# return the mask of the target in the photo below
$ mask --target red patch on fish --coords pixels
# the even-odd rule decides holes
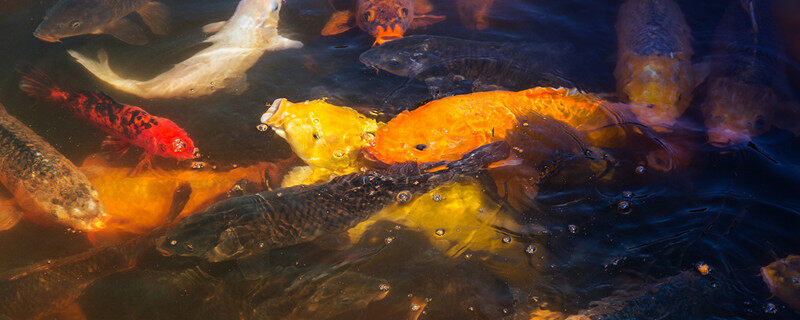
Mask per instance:
[[[30,68],[24,72],[19,86],[22,91],[35,98],[57,104],[71,111],[79,117],[90,122],[111,136],[103,143],[105,148],[120,155],[124,153],[133,145],[143,148],[144,152],[136,169],[137,171],[149,165],[152,156],[158,156],[183,160],[191,159],[195,157],[196,150],[193,142],[186,132],[169,119],[151,115],[140,107],[118,103],[108,96],[101,92],[73,91],[66,90],[54,85],[48,77],[35,69]]]

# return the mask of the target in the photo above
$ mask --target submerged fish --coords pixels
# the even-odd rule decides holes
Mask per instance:
[[[787,120],[793,112],[777,112],[780,100],[788,95],[787,81],[779,55],[781,48],[772,12],[771,2],[767,0],[756,0],[752,1],[733,1],[726,11],[715,33],[713,44],[715,53],[706,87],[706,96],[701,105],[710,145],[727,146],[741,144],[747,142],[753,137],[764,133],[773,125],[785,122],[796,129],[796,123]]]
[[[85,176],[78,168],[24,124],[7,113],[4,107],[0,104],[0,181],[13,195],[17,204],[31,220],[41,223],[59,222],[81,230],[88,230],[102,226],[107,215],[96,190]],[[12,209],[0,213],[7,216],[0,220],[11,219],[19,212]]]
[[[585,134],[588,142],[597,147],[615,143],[613,138],[622,135],[622,129],[613,127],[621,121],[610,109],[610,104],[590,94],[582,93],[574,90],[538,87],[517,92],[503,91],[483,92],[454,96],[432,101],[412,111],[404,111],[379,129],[374,140],[365,150],[370,157],[388,164],[410,161],[420,162],[449,161],[458,159],[464,154],[480,145],[505,139],[508,131],[516,126],[521,118],[530,115],[544,116],[565,123],[577,131]]]
[[[288,246],[313,240],[321,235],[345,231],[394,202],[405,202],[442,184],[453,181],[460,176],[476,174],[490,164],[509,157],[509,146],[501,142],[486,145],[466,154],[462,159],[447,163],[444,169],[432,173],[419,170],[432,165],[419,167],[407,163],[391,167],[388,172],[369,171],[337,177],[327,183],[308,186],[304,185],[274,190],[224,201],[183,219],[162,238],[158,246],[162,252],[187,256],[203,257],[210,261],[220,261],[249,256],[255,252]]]
[[[244,91],[247,85],[245,72],[254,65],[265,52],[301,47],[302,43],[282,37],[277,32],[281,0],[241,0],[233,15],[228,21],[211,24],[203,29],[207,32],[217,32],[205,41],[212,44],[169,70],[149,80],[143,81],[124,78],[111,70],[106,53],[101,50],[98,61],[70,49],[69,54],[89,71],[102,81],[119,90],[145,98],[171,98],[204,96],[226,88],[232,90]]]
[[[618,47],[615,75],[617,79],[617,94],[629,102],[632,110],[640,121],[648,125],[672,125],[675,121],[688,107],[692,97],[691,91],[697,81],[693,81],[691,59],[693,52],[691,45],[691,31],[684,18],[679,6],[671,0],[627,0],[620,8],[616,24]]]
[[[258,183],[265,179],[265,172],[269,175],[282,175],[287,169],[288,163],[260,163],[252,166],[236,168],[228,171],[187,169],[167,170],[152,170],[133,176],[128,175],[129,169],[111,166],[99,156],[91,156],[85,160],[79,169],[86,175],[99,192],[99,197],[107,207],[108,217],[103,228],[90,233],[98,239],[115,236],[121,233],[143,234],[158,226],[164,219],[171,202],[171,192],[181,183],[188,183],[193,188],[192,196],[186,205],[186,214],[194,212],[224,198],[228,191],[239,181],[244,179]],[[262,187],[254,191],[263,191]]]
[[[198,151],[188,134],[176,124],[168,119],[151,115],[140,107],[118,103],[108,96],[100,92],[82,92],[65,90],[55,85],[43,74],[34,69],[24,75],[19,85],[20,89],[32,97],[48,102],[57,104],[69,110],[78,116],[90,122],[110,135],[103,143],[108,150],[121,155],[127,152],[130,146],[137,146],[144,150],[134,171],[139,172],[150,166],[151,158],[157,156],[176,159],[181,161],[194,158]]]
[[[166,34],[167,29],[168,9],[162,3],[150,0],[60,0],[48,12],[33,34],[38,38],[50,42],[56,42],[63,38],[88,34],[110,34],[127,43],[137,45],[145,45],[148,41],[143,29],[126,16],[134,12],[138,13],[142,20],[155,34]]]
[[[404,37],[405,30],[426,27],[440,21],[444,20],[445,16],[427,15],[434,7],[426,0],[355,0],[355,8],[350,10],[338,11],[334,13],[321,32],[323,36],[338,34],[357,26],[371,35],[376,39],[373,46]]]
[[[593,75],[588,77],[585,71],[593,59],[579,52],[572,45],[565,42],[526,43],[512,42],[491,42],[467,40],[442,36],[414,35],[373,48],[361,54],[359,60],[367,66],[377,68],[396,75],[424,81],[431,91],[438,93],[448,93],[463,83],[471,87],[468,92],[480,91],[507,90],[520,90],[538,86],[563,87],[577,87],[594,90],[601,87]],[[577,79],[581,79],[581,83],[573,83]],[[435,94],[435,98],[441,98],[440,94]]]
[[[0,318],[7,317],[11,319],[40,319],[63,312],[73,305],[84,289],[95,280],[113,273],[133,267],[135,261],[145,248],[152,248],[153,237],[160,232],[155,230],[152,234],[140,237],[118,245],[99,247],[83,253],[43,263],[39,265],[11,272],[9,277],[0,279]],[[185,184],[175,190],[165,225],[172,221],[184,207],[192,189]]]
[[[470,29],[483,30],[489,28],[488,13],[495,0],[457,0],[456,5],[462,25]]]
[[[341,175],[356,172],[361,166],[359,159],[362,150],[374,136],[381,124],[374,120],[366,117],[349,108],[332,105],[322,100],[307,101],[300,103],[292,103],[284,99],[276,99],[261,117],[261,123],[268,125],[274,132],[287,141],[297,155],[314,170],[305,184],[328,180],[335,175]]]
[[[761,274],[762,278],[769,288],[771,293],[776,296],[787,304],[797,312],[800,313],[800,256],[796,255],[789,255],[784,259],[780,259],[766,266],[761,268]]]

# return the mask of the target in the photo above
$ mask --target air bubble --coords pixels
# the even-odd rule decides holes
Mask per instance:
[[[512,240],[513,239],[509,236],[507,235],[502,238],[502,242],[507,244],[511,242]]]
[[[644,173],[645,173],[645,167],[641,165],[640,165],[635,168],[635,173],[640,175]]]
[[[569,224],[571,225],[568,225],[568,228],[569,232],[574,234],[577,233],[578,228],[577,227],[577,226],[573,224]]]
[[[442,196],[438,194],[433,194],[432,197],[433,201],[438,202],[442,200]]]
[[[620,213],[626,215],[624,214],[629,214],[631,211],[629,202],[625,201],[621,201],[617,204],[617,208]]]
[[[411,195],[410,192],[406,191],[402,191],[398,193],[396,197],[396,200],[401,203],[405,203],[409,201],[411,199]]]
[[[395,237],[393,236],[389,236],[384,239],[384,240],[386,244],[388,244],[392,243],[395,239]]]
[[[631,198],[633,194],[631,191],[623,191],[622,194],[623,197],[627,198]]]
[[[444,236],[445,232],[445,230],[441,228],[435,230],[435,234],[440,237]]]
[[[526,247],[525,252],[529,254],[533,254],[536,250],[536,249],[535,245],[531,244]]]
[[[381,283],[378,288],[379,288],[380,291],[385,291],[383,292],[389,291],[390,287],[389,284],[383,283]]]
[[[770,302],[771,303],[767,303],[764,308],[764,312],[770,314],[774,314],[778,312],[776,305]]]
[[[257,130],[263,132],[267,131],[269,127],[265,124],[260,124],[256,126]]]

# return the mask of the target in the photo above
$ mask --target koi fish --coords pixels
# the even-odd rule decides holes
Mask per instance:
[[[303,185],[264,192],[223,201],[183,219],[163,237],[159,240],[158,249],[166,254],[201,257],[213,262],[247,257],[257,252],[311,241],[322,235],[345,231],[368,218],[392,203],[405,202],[445,183],[453,181],[461,176],[475,174],[485,169],[489,164],[508,158],[509,146],[501,141],[478,148],[456,161],[446,163],[443,169],[433,172],[424,172],[443,163],[420,165],[406,163],[391,167],[387,172],[367,171],[337,177],[327,183],[308,186]]]
[[[83,173],[72,163],[28,127],[7,113],[4,107],[0,104],[0,181],[13,196],[16,204],[4,203],[5,207],[0,214],[0,220],[5,221],[8,227],[22,215],[35,222],[45,224],[62,223],[80,230],[88,230],[100,227],[107,216],[105,208],[99,198],[98,192]]]
[[[433,6],[426,0],[356,0],[354,9],[335,12],[320,33],[324,36],[338,34],[349,30],[356,26],[365,31],[375,38],[374,46],[403,37],[404,33],[410,29],[423,28],[444,20],[445,16],[426,15],[433,10]]]
[[[680,7],[671,0],[627,0],[620,8],[616,24],[618,45],[618,55],[615,73],[618,95],[629,104],[632,111],[644,125],[672,125],[675,121],[688,107],[692,97],[692,91],[697,81],[693,81],[691,31],[683,16]]]
[[[57,42],[64,38],[88,34],[109,34],[129,44],[138,45],[145,45],[148,41],[143,29],[132,20],[127,17],[134,12],[138,13],[144,23],[156,34],[162,35],[167,33],[168,26],[167,22],[169,11],[162,3],[150,0],[123,0],[119,1],[101,0],[59,0],[48,12],[34,32],[34,36],[42,40],[50,42]]]
[[[174,191],[172,204],[161,229],[154,230],[151,234],[139,237],[118,245],[99,247],[86,252],[31,267],[13,271],[7,278],[0,279],[0,317],[14,319],[41,319],[61,312],[73,305],[84,289],[95,280],[122,270],[131,268],[140,254],[147,248],[152,248],[153,237],[160,234],[165,226],[181,212],[191,193],[191,186],[182,185]]]
[[[71,91],[63,89],[55,85],[43,74],[35,70],[30,70],[23,77],[19,85],[20,89],[32,97],[51,103],[57,104],[96,126],[111,136],[102,143],[107,150],[121,155],[127,152],[131,146],[137,146],[144,150],[134,172],[140,172],[151,165],[151,157],[156,156],[168,158],[174,158],[180,161],[194,158],[198,152],[188,134],[176,124],[168,119],[151,115],[140,107],[117,103],[110,97],[100,92]]]
[[[365,117],[352,109],[329,104],[323,100],[308,101],[300,103],[292,103],[284,99],[276,99],[261,117],[261,123],[265,124],[281,137],[285,139],[295,153],[307,164],[316,170],[305,184],[316,182],[320,180],[327,181],[331,176],[353,173],[360,167],[359,158],[362,150],[374,136],[380,125],[376,120]],[[289,182],[294,179],[284,179]]]
[[[141,234],[148,232],[159,225],[164,219],[171,200],[170,191],[175,189],[180,183],[188,183],[192,188],[192,197],[185,206],[184,214],[193,213],[220,200],[224,199],[230,189],[238,182],[244,179],[258,183],[265,179],[265,174],[272,176],[282,176],[294,159],[285,162],[269,163],[265,162],[246,167],[241,167],[226,171],[189,169],[167,170],[152,170],[133,176],[128,175],[129,169],[111,166],[99,156],[89,156],[79,168],[89,179],[99,192],[99,199],[107,205],[108,217],[103,228],[95,230],[89,234],[97,239],[112,238],[117,235],[126,233]],[[261,186],[255,192],[262,191],[267,188]]]
[[[761,275],[763,280],[767,285],[771,293],[776,296],[787,304],[797,312],[800,313],[800,256],[796,255],[789,255],[784,259],[780,259],[771,263],[766,266],[761,268]]]
[[[241,0],[231,18],[226,21],[209,24],[202,29],[208,33],[216,33],[205,40],[211,45],[173,67],[169,70],[149,80],[143,81],[124,78],[111,70],[106,53],[102,50],[96,60],[74,51],[67,51],[71,56],[99,79],[117,89],[144,98],[172,98],[205,96],[223,89],[241,92],[247,89],[246,71],[253,66],[265,52],[302,47],[302,43],[282,37],[277,32],[281,0]]]
[[[491,7],[495,0],[457,0],[456,3],[457,9],[462,25],[469,29],[480,30],[484,30],[489,27],[488,14]]]
[[[614,142],[612,138],[623,134],[622,129],[611,128],[604,130],[598,129],[620,123],[619,115],[612,112],[611,104],[590,94],[582,93],[576,90],[537,87],[517,92],[505,91],[482,92],[448,97],[430,102],[412,111],[404,111],[380,128],[371,144],[366,147],[365,151],[370,158],[389,164],[409,161],[424,162],[457,160],[465,153],[481,145],[506,139],[507,131],[517,126],[521,117],[534,114],[563,122],[578,131],[586,133],[586,137],[593,146],[602,147]]]
[[[722,147],[746,143],[753,137],[764,133],[774,125],[798,132],[796,124],[797,114],[792,110],[777,110],[782,106],[781,101],[792,97],[779,54],[782,50],[774,20],[772,16],[771,2],[764,0],[756,1],[733,1],[726,11],[715,33],[712,43],[716,57],[711,65],[711,69],[706,85],[706,96],[700,107],[704,115],[709,144]]]

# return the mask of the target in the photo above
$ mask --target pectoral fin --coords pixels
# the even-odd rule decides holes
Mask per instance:
[[[149,26],[153,33],[160,35],[168,34],[168,26],[169,10],[164,4],[154,1],[149,1],[137,10],[143,21],[148,26]]]
[[[0,200],[0,231],[10,229],[18,223],[22,216],[22,212],[16,204],[12,197],[12,199],[4,199]]]
[[[425,28],[429,26],[439,22],[445,20],[446,17],[441,15],[418,15],[414,17],[409,29],[414,29]]]
[[[149,41],[145,35],[141,27],[140,27],[133,22],[126,18],[122,18],[109,24],[104,28],[103,32],[111,35],[122,41],[132,45],[145,45]]]
[[[414,3],[414,13],[418,15],[426,14],[432,11],[433,9],[433,5],[427,0],[415,0]]]
[[[325,36],[339,34],[349,30],[355,27],[355,20],[353,11],[348,10],[346,11],[338,11],[334,13],[330,19],[326,24],[322,30],[321,35]]]
[[[278,50],[298,48],[302,47],[303,44],[301,42],[293,40],[279,36],[278,36],[270,40],[270,50]]]
[[[206,25],[202,27],[202,31],[205,33],[210,34],[216,33],[223,28],[227,21],[218,21],[220,22],[211,23]]]

